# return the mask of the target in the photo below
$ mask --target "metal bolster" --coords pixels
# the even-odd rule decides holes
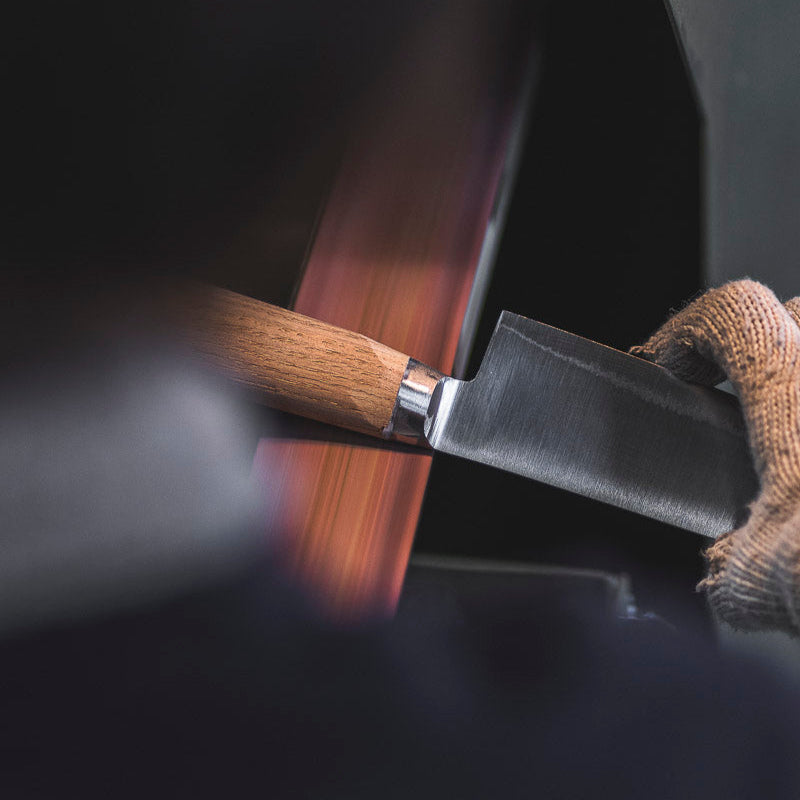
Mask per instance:
[[[424,433],[426,415],[434,389],[439,381],[444,377],[441,373],[422,363],[410,358],[403,375],[390,421],[382,433],[383,437],[415,444],[423,444],[427,443]]]

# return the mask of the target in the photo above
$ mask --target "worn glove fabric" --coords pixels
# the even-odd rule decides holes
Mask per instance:
[[[675,314],[643,345],[630,351],[655,362],[684,380],[713,386],[727,376],[738,394],[748,430],[749,441],[760,483],[760,492],[750,506],[750,516],[742,527],[722,535],[706,552],[708,572],[697,588],[706,592],[713,613],[741,631],[775,629],[800,635],[800,296],[783,305],[767,287],[751,280],[740,280],[709,291]]]

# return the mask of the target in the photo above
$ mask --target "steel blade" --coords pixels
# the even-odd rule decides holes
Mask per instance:
[[[508,312],[502,313],[477,376],[469,382],[446,378],[434,391],[425,425],[428,441],[437,450],[487,464],[712,537],[735,527],[758,486],[747,444],[745,428],[736,398],[724,392],[685,384],[658,366],[600,344]]]

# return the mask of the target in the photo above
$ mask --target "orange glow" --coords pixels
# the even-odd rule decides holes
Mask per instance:
[[[501,170],[511,119],[511,104],[498,102],[498,74],[510,83],[509,64],[490,33],[492,22],[487,4],[454,4],[434,20],[428,19],[395,68],[378,85],[362,111],[361,120],[327,202],[294,307],[299,312],[360,332],[446,372],[450,372]],[[399,597],[431,464],[430,452],[409,453],[341,443],[261,440],[255,464],[268,479],[281,481],[281,528],[287,532],[290,570],[310,589],[328,616],[341,621],[391,614]],[[268,464],[279,464],[279,474],[268,473]]]

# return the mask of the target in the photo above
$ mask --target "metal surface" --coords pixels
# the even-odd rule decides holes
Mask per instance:
[[[800,71],[797,67],[797,54],[800,47],[800,5],[794,0],[774,0],[768,3],[754,3],[747,0],[666,0],[703,113],[704,203],[706,282],[710,285],[745,276],[765,282],[780,296],[788,298],[798,293],[796,255],[800,247],[800,149],[797,136],[800,129]]]
[[[425,421],[433,392],[437,384],[444,376],[436,370],[410,357],[406,368],[399,389],[390,421],[383,432],[384,437],[416,444],[426,444],[424,433]]]
[[[434,449],[516,473],[705,535],[715,536],[735,526],[747,502],[754,496],[758,483],[751,464],[743,421],[735,398],[722,392],[687,385],[655,365],[585,339],[508,312],[502,313],[476,379],[467,381],[445,378],[435,389],[426,423],[426,436]]]
[[[485,233],[467,306],[465,311],[453,365],[452,376],[459,378],[464,377],[472,350],[479,321],[484,305],[507,218],[522,154],[540,66],[541,55],[538,47],[532,47],[530,52],[510,130],[506,154]]]

